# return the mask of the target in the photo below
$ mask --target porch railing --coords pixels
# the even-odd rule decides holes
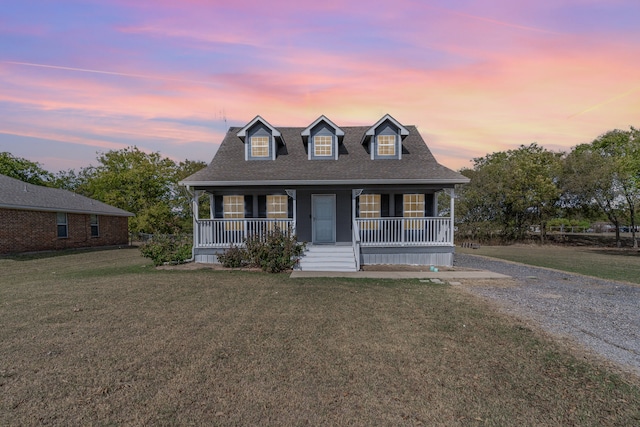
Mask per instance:
[[[289,231],[295,233],[294,224],[292,219],[202,219],[196,220],[194,234],[196,237],[196,246],[201,248],[212,247],[228,247],[234,245],[241,245],[247,236],[262,235],[277,228],[284,231]]]
[[[451,219],[443,217],[422,217],[420,218],[356,218],[355,222],[359,229],[361,246],[430,246],[453,245]]]

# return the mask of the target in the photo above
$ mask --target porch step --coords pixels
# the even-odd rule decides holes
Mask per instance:
[[[356,271],[356,262],[353,247],[349,245],[308,245],[304,254],[300,259],[298,269],[302,271]]]

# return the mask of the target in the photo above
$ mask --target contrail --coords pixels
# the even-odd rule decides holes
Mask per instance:
[[[214,86],[215,84],[211,82],[191,80],[171,78],[139,74],[117,72],[69,67],[52,65],[31,63],[11,61],[2,61],[2,63],[14,65],[27,66],[33,67],[46,68],[70,71],[80,72],[101,74],[119,76],[137,78],[155,80],[200,84]]]
[[[566,118],[570,119],[576,117],[596,109],[610,103],[627,96],[639,90],[640,90],[640,85],[628,91],[610,98],[602,102],[595,105],[589,107],[577,113],[571,115]]]
[[[556,35],[562,35],[562,33],[535,27],[521,25],[497,20],[476,15],[468,14],[463,12],[459,12],[454,10],[432,6],[425,6],[432,9],[439,10],[443,12],[463,17],[470,19],[477,20],[512,28],[523,30]]]

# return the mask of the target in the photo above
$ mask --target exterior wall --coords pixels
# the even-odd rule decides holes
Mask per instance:
[[[247,160],[272,160],[273,158],[274,144],[273,137],[270,131],[266,126],[261,123],[256,123],[247,133],[246,145],[247,147]],[[251,157],[251,136],[264,136],[269,138],[269,152],[267,157]]]
[[[53,250],[75,248],[123,245],[128,245],[128,218],[98,215],[99,236],[91,237],[90,215],[67,213],[68,233],[68,238],[57,238],[57,229],[56,212],[46,212],[6,209],[0,209],[0,254]]]
[[[299,241],[312,243],[312,194],[336,194],[336,242],[352,242],[352,220],[351,209],[352,205],[351,194],[351,190],[339,190],[319,189],[317,190],[297,190],[297,217],[296,233]]]
[[[452,245],[442,247],[395,247],[391,248],[369,247],[361,247],[361,257],[360,261],[362,265],[373,264],[394,264],[417,265],[452,266],[455,249]]]
[[[373,159],[379,160],[390,159],[399,159],[400,155],[401,145],[399,145],[398,128],[389,121],[385,121],[376,129],[374,138],[371,144],[372,150]],[[389,135],[395,137],[396,155],[392,156],[379,156],[377,153],[377,141],[376,137],[380,135]]]
[[[337,138],[334,129],[324,122],[321,122],[317,125],[311,129],[309,140],[309,158],[315,160],[335,160],[337,157]],[[314,151],[315,150],[313,140],[315,136],[332,136],[332,156],[315,156]]]

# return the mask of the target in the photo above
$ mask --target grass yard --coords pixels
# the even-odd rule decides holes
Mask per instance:
[[[156,270],[133,249],[81,253],[47,258],[0,259],[0,425],[447,425],[629,425],[640,425],[640,392],[636,378],[624,378],[581,356],[576,357],[524,324],[497,313],[474,298],[447,285],[425,284],[415,280],[291,279],[286,275],[205,270],[183,271]]]
[[[482,255],[537,266],[557,269],[607,279],[625,281],[640,284],[640,251],[629,249],[597,248],[548,245],[511,245],[507,246],[482,246],[478,249],[456,247],[456,251],[476,255]]]

